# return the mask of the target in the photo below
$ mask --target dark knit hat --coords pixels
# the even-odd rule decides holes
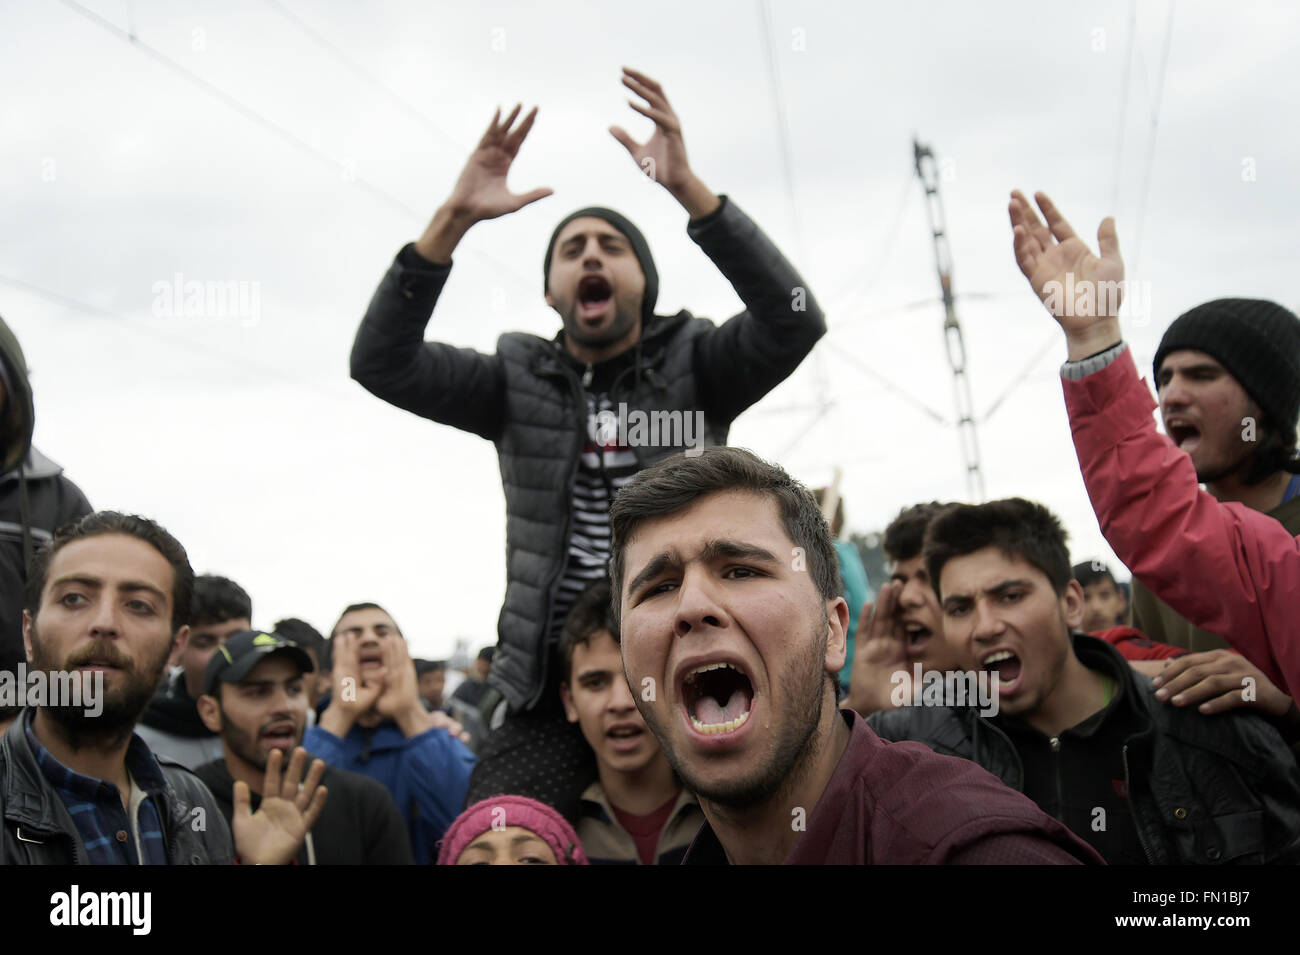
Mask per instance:
[[[1164,359],[1175,350],[1192,349],[1210,354],[1236,379],[1267,415],[1271,416],[1294,447],[1297,420],[1300,416],[1300,318],[1284,307],[1266,300],[1232,298],[1211,301],[1189,310],[1174,321],[1165,332],[1154,357],[1153,370],[1157,378]]]
[[[576,219],[589,216],[599,218],[609,223],[627,238],[645,276],[645,288],[642,304],[642,320],[648,320],[652,315],[657,298],[658,284],[658,274],[646,240],[640,230],[629,220],[616,211],[602,207],[588,207],[573,212],[557,225],[549,240],[544,262],[544,292],[548,283],[549,271],[556,240],[563,228]]]

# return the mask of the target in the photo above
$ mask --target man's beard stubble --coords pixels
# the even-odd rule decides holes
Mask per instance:
[[[790,712],[776,722],[780,728],[771,753],[750,776],[725,786],[711,789],[694,776],[671,749],[666,735],[656,731],[650,714],[642,710],[642,715],[656,736],[672,768],[688,790],[704,800],[733,811],[744,811],[761,805],[797,787],[820,751],[821,741],[817,735],[827,683],[823,665],[828,637],[829,620],[823,608],[824,620],[820,634],[814,633],[808,642],[809,652],[794,661],[775,684],[791,687]]]
[[[564,315],[563,322],[565,335],[579,344],[589,348],[599,348],[612,345],[624,339],[631,332],[636,321],[636,316],[615,297],[614,304],[615,314],[607,329],[589,332],[584,328],[579,314],[580,303],[576,298],[569,309]]]
[[[116,679],[124,681],[120,686],[109,689],[105,680],[101,712],[95,716],[88,716],[84,705],[73,706],[70,700],[57,701],[62,705],[46,705],[41,709],[57,724],[68,746],[73,750],[116,746],[130,736],[158,686],[171,651],[171,643],[167,643],[156,661],[148,661],[146,666],[140,667],[109,641],[96,643],[63,661],[52,660],[44,652],[36,622],[31,625],[32,668],[48,672],[60,670],[69,672],[88,659],[102,659],[121,669]]]

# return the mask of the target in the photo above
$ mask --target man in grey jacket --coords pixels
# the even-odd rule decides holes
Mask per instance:
[[[510,166],[537,115],[535,108],[517,125],[519,106],[503,122],[497,113],[445,202],[418,241],[403,248],[378,288],[356,337],[351,359],[351,375],[375,395],[410,412],[483,436],[496,444],[507,505],[507,590],[498,625],[499,642],[484,702],[485,713],[508,706],[509,716],[481,752],[468,800],[506,792],[536,797],[574,818],[580,793],[596,774],[588,746],[560,712],[555,648],[568,608],[588,583],[603,576],[609,553],[608,507],[613,494],[642,468],[676,452],[725,443],[731,421],[792,373],[825,331],[824,317],[796,271],[733,201],[708,189],[688,165],[679,121],[657,81],[625,69],[622,83],[646,102],[632,107],[655,123],[654,135],[642,145],[617,126],[609,130],[644,171],[667,190],[689,214],[688,233],[731,283],[747,309],[720,326],[682,311],[672,317],[653,313],[659,278],[643,235],[626,217],[604,207],[579,210],[560,222],[545,253],[545,300],[562,318],[563,328],[553,340],[519,333],[504,334],[491,355],[421,339],[450,270],[452,252],[471,225],[513,212],[552,193],[546,188],[515,195],[505,185]]]

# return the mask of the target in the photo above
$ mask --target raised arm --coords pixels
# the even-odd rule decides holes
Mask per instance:
[[[422,339],[425,328],[452,267],[452,253],[467,231],[478,222],[506,215],[551,194],[551,189],[539,188],[520,195],[510,192],[506,180],[511,165],[537,116],[535,108],[516,126],[520,105],[502,122],[499,109],[465,165],[449,197],[437,211],[420,238],[401,251],[379,286],[357,333],[351,356],[351,376],[378,397],[410,412],[493,439],[499,432],[504,412],[502,371],[497,357]]]
[[[1095,257],[1043,193],[1035,196],[1047,222],[1042,223],[1023,195],[1016,192],[1010,204],[1014,251],[1021,270],[1066,334],[1070,362],[1063,369],[1065,399],[1082,474],[1102,532],[1121,561],[1160,599],[1198,626],[1222,636],[1292,697],[1300,687],[1300,636],[1294,609],[1300,605],[1300,546],[1277,520],[1239,504],[1223,504],[1201,489],[1190,457],[1157,431],[1152,415],[1156,405],[1122,342],[1117,314],[1121,298],[1100,283],[1121,281],[1124,273],[1112,219],[1103,220],[1098,232],[1101,255]],[[1074,288],[1073,298],[1061,293]]]
[[[658,82],[643,74],[624,68],[623,83],[646,100],[645,106],[629,100],[632,108],[655,122],[655,132],[645,144],[640,144],[619,127],[610,128],[644,173],[662,185],[690,215],[688,234],[714,262],[745,305],[745,310],[696,342],[696,367],[703,402],[714,418],[727,423],[766,394],[794,371],[826,331],[824,315],[801,276],[753,221],[731,199],[713,194],[688,165],[680,121]]]

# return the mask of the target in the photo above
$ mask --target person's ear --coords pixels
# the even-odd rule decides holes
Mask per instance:
[[[847,631],[849,620],[849,610],[847,602],[841,597],[837,597],[832,601],[828,601],[826,608],[829,628],[824,665],[826,672],[837,675],[844,667],[847,653]]]
[[[31,633],[34,621],[34,619],[29,611],[24,609],[22,615],[22,629],[24,646],[27,662],[31,663],[32,659]]]
[[[1084,619],[1085,605],[1083,589],[1076,579],[1068,582],[1065,590],[1060,599],[1063,614],[1069,629],[1073,631],[1081,629]]]
[[[177,665],[182,654],[187,644],[190,633],[190,629],[189,625],[184,625],[176,633],[173,639],[172,650],[168,662],[168,667],[173,667]]]
[[[220,707],[215,697],[208,695],[201,695],[196,702],[198,713],[203,723],[211,732],[220,734],[222,728],[222,723]],[[220,686],[217,691],[220,692]]]
[[[567,681],[561,684],[560,691],[561,698],[567,718],[570,723],[576,723],[579,719],[579,715],[576,708],[573,704],[571,692]]]
[[[553,309],[557,310],[555,299],[547,289],[544,297],[547,305]]]

